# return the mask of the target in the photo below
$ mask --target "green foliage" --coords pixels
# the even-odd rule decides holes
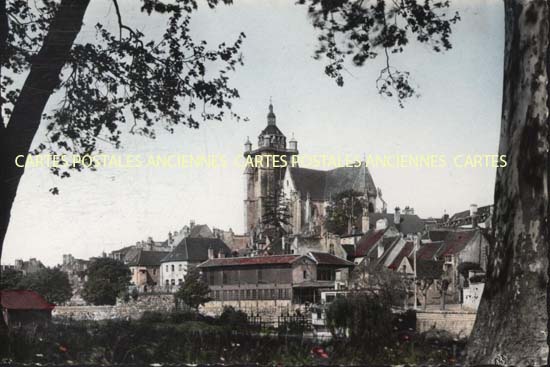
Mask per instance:
[[[410,39],[415,39],[420,43],[428,43],[436,53],[452,47],[450,40],[451,28],[460,18],[457,12],[450,16],[446,13],[450,5],[449,0],[413,0],[395,1],[379,0],[353,1],[299,0],[298,4],[307,4],[309,15],[314,27],[320,31],[318,38],[319,43],[315,53],[315,59],[327,58],[325,73],[336,81],[337,85],[341,86],[345,83],[342,73],[345,68],[345,62],[350,58],[354,66],[363,66],[367,60],[374,59],[381,53],[386,60],[377,80],[377,87],[380,94],[391,97],[395,95],[400,106],[403,107],[403,101],[417,94],[408,72],[398,70],[390,64],[390,55],[403,52]]]
[[[175,298],[183,302],[184,304],[193,309],[198,309],[198,307],[211,300],[209,296],[210,290],[207,284],[203,280],[198,268],[192,268],[186,275],[183,283],[175,294]]]
[[[57,268],[44,268],[23,277],[18,286],[19,289],[26,289],[35,291],[44,297],[48,302],[56,304],[62,304],[68,301],[72,296],[72,289],[68,277],[66,273]]]
[[[91,262],[87,271],[88,279],[84,285],[82,292],[82,296],[85,301],[91,304],[98,305],[115,305],[117,297],[127,295],[128,287],[130,283],[131,275],[130,268],[120,261],[108,258],[97,258]]]
[[[34,153],[81,154],[100,154],[106,144],[118,148],[122,145],[121,136],[126,132],[154,138],[158,128],[173,132],[177,125],[198,128],[201,122],[211,120],[220,121],[228,116],[239,120],[239,116],[232,112],[233,101],[239,97],[238,91],[230,85],[229,77],[242,62],[241,47],[245,37],[243,32],[232,42],[209,45],[206,41],[193,37],[190,27],[192,17],[197,10],[199,1],[179,0],[167,2],[156,0],[141,0],[141,11],[150,17],[152,23],[161,26],[160,32],[145,33],[133,26],[124,8],[133,6],[114,0],[105,5],[110,18],[95,24],[95,40],[87,41],[88,37],[78,38],[67,57],[63,54],[64,69],[59,76],[60,82],[55,91],[60,101],[52,112],[45,114],[47,142],[40,143]],[[64,22],[59,17],[62,8],[73,6],[86,9],[88,1],[70,2],[8,0],[6,6],[10,31],[8,35],[5,55],[2,59],[1,95],[7,97],[2,106],[2,115],[9,118],[22,93],[13,76],[24,75],[32,67],[48,61],[36,59],[36,54],[48,41],[47,32],[55,22]],[[94,169],[102,165],[93,161],[91,166],[80,164],[51,168],[52,173],[63,178],[70,176],[70,170]],[[230,4],[230,0],[208,0],[203,3],[212,8],[221,3]],[[115,31],[109,26],[115,23]],[[8,125],[18,121],[9,120]]]
[[[12,269],[1,270],[0,279],[0,290],[17,289],[23,277],[23,273],[19,271]]]
[[[225,306],[222,313],[219,318],[220,323],[234,330],[243,330],[247,328],[248,322],[248,317],[246,313],[242,311],[236,309],[231,306]]]
[[[391,311],[391,304],[386,296],[373,293],[357,293],[346,297],[338,298],[330,304],[326,312],[327,325],[335,337],[347,337],[351,348],[363,351],[365,357],[376,357],[388,346],[393,344],[394,338],[392,329],[393,315]]]
[[[261,220],[264,227],[264,232],[270,239],[273,247],[269,249],[270,253],[278,254],[282,253],[284,249],[281,248],[282,241],[281,240],[287,232],[286,228],[290,225],[290,202],[284,195],[282,188],[279,184],[275,184],[275,187],[268,194],[263,202],[264,211]]]
[[[327,213],[325,221],[325,226],[329,232],[339,235],[342,235],[348,233],[348,227],[354,225],[357,219],[361,217],[363,212],[368,207],[362,193],[352,190],[346,190],[335,195],[327,208]]]

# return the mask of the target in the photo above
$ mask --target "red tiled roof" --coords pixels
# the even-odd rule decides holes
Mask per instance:
[[[199,265],[199,267],[233,266],[261,265],[268,264],[290,264],[299,258],[304,256],[300,255],[274,255],[272,256],[242,257],[222,258],[210,259]]]
[[[431,242],[433,243],[428,243],[424,244],[418,249],[417,254],[417,259],[426,260],[434,260],[440,250],[444,245],[444,243],[442,242]]]
[[[445,245],[439,256],[453,255],[462,251],[474,236],[477,230],[472,230],[470,231],[455,231],[449,232],[445,238],[444,243]]]
[[[382,237],[385,231],[386,230],[369,230],[359,241],[357,244],[356,249],[354,256],[357,257],[362,257],[367,255],[374,246]]]
[[[35,292],[30,290],[4,290],[0,292],[0,303],[2,308],[14,310],[51,310],[56,306],[47,302],[42,296]]]
[[[414,243],[410,241],[407,241],[401,250],[392,262],[388,267],[389,268],[393,270],[396,270],[399,266],[403,259],[404,258],[409,256],[412,252],[414,247]]]
[[[318,252],[310,252],[310,253],[317,263],[317,264],[324,265],[349,266],[354,266],[354,263],[351,262],[328,253]]]

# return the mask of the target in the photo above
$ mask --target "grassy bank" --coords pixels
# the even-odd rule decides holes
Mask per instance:
[[[47,328],[36,330],[23,329],[4,332],[0,336],[0,360],[27,363],[71,363],[101,364],[126,363],[248,363],[297,365],[327,363],[334,364],[355,364],[376,363],[393,364],[416,363],[448,363],[453,361],[452,356],[460,353],[464,344],[455,343],[454,353],[451,340],[441,337],[414,336],[411,340],[401,340],[397,335],[394,341],[384,346],[383,352],[373,356],[370,346],[345,339],[339,339],[321,343],[305,337],[295,329],[290,333],[273,329],[269,334],[248,325],[239,313],[229,313],[217,318],[210,318],[188,312],[169,314],[146,313],[142,319],[134,321],[117,320],[107,321],[72,321],[54,322]]]

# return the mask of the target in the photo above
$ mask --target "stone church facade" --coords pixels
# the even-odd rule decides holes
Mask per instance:
[[[371,175],[364,161],[356,167],[341,167],[330,170],[320,170],[304,168],[290,164],[292,157],[299,155],[297,141],[293,138],[287,143],[286,137],[276,125],[276,116],[270,103],[267,118],[267,125],[258,136],[258,147],[254,150],[251,143],[247,138],[244,155],[246,159],[259,161],[270,155],[282,155],[288,163],[288,167],[278,167],[274,165],[248,166],[244,172],[246,192],[244,203],[245,225],[245,230],[250,237],[261,236],[262,230],[262,217],[265,212],[265,203],[275,189],[281,190],[288,205],[290,217],[290,224],[286,230],[288,236],[287,240],[296,243],[298,239],[306,239],[318,243],[329,236],[324,227],[324,222],[327,208],[333,196],[343,191],[350,190],[361,192],[369,207],[362,215],[366,216],[376,210],[377,190]],[[355,228],[360,231],[369,229]],[[311,249],[320,249],[318,245]],[[358,222],[359,227],[363,226]]]

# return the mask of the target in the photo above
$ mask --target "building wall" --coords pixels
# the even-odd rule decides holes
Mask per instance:
[[[477,313],[468,311],[417,311],[416,316],[417,320],[416,331],[420,333],[432,330],[444,330],[459,338],[464,338],[469,336],[473,328]]]
[[[191,267],[198,265],[195,263],[190,263],[186,261],[177,261],[175,262],[165,262],[161,264],[160,269],[160,280],[159,284],[163,289],[171,291],[176,289],[179,284],[183,283],[185,276]]]
[[[480,302],[484,287],[484,283],[473,283],[475,284],[470,284],[468,288],[463,288],[463,307],[467,309],[473,310],[477,310]]]
[[[161,285],[161,277],[160,273],[161,273],[160,267],[133,266],[130,268],[132,275],[131,282],[138,287],[142,287],[147,285],[152,286],[157,286]],[[149,278],[153,284],[147,283]]]
[[[60,319],[89,320],[124,319],[138,319],[147,311],[169,312],[175,309],[175,303],[173,294],[144,294],[139,296],[137,300],[132,300],[127,303],[118,303],[113,306],[58,306],[53,309],[52,317]]]

